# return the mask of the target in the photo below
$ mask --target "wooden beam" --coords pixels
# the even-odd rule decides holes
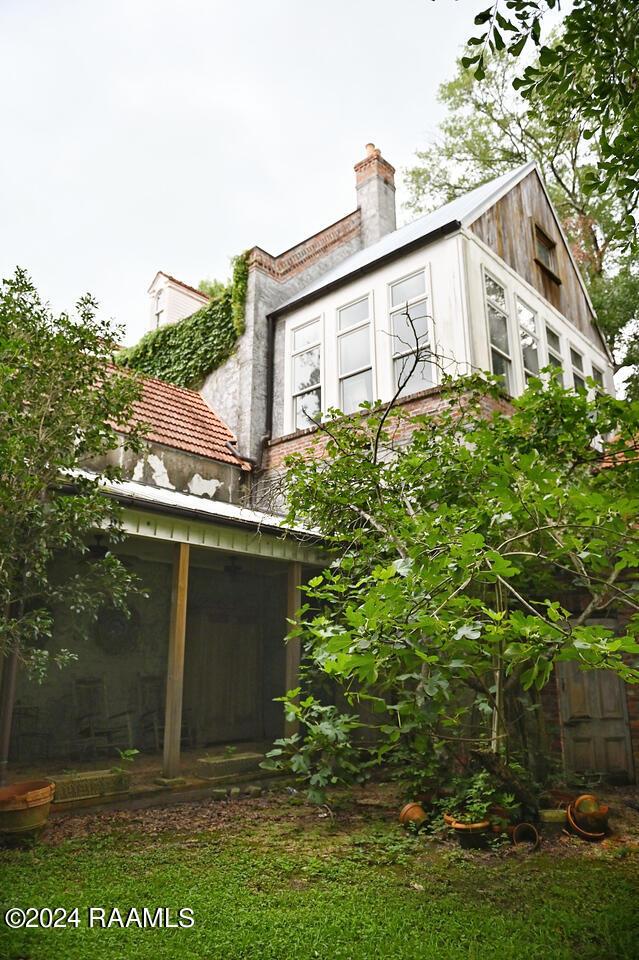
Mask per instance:
[[[288,569],[287,596],[287,632],[292,628],[288,621],[293,620],[302,603],[300,588],[302,581],[302,566],[300,562],[294,561],[289,564]],[[301,647],[299,639],[293,639],[286,642],[285,678],[286,692],[299,686],[299,671],[301,656]],[[290,736],[299,731],[298,721],[293,722],[285,722],[285,736]]]
[[[167,680],[165,711],[163,766],[163,777],[167,779],[177,778],[180,774],[180,755],[182,716],[183,684],[186,624],[188,593],[189,557],[190,548],[188,543],[181,543],[176,546],[174,559],[169,636]]]

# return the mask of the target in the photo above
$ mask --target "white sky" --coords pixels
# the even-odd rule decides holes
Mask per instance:
[[[78,296],[89,289],[109,316],[126,325],[128,343],[137,340],[147,325],[147,288],[159,268],[195,286],[203,278],[227,278],[229,257],[255,244],[277,254],[355,208],[353,164],[364,156],[364,144],[373,140],[398,170],[398,213],[403,221],[401,172],[432,137],[442,113],[436,102],[437,85],[452,76],[461,44],[473,32],[472,18],[487,0],[127,0],[0,0],[0,272],[6,278],[18,263],[30,272],[40,291],[56,310],[71,309]]]

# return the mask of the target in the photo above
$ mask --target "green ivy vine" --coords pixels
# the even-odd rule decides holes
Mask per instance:
[[[141,373],[184,387],[197,386],[206,375],[223,363],[232,353],[245,328],[245,305],[248,280],[248,251],[232,260],[232,280],[209,303],[193,314],[173,324],[167,325],[148,333],[134,346],[119,352],[117,362]]]

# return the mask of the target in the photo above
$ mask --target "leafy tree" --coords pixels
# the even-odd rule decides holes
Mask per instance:
[[[458,757],[469,746],[492,758],[490,770],[521,753],[536,774],[542,773],[543,750],[522,727],[520,715],[539,716],[539,694],[559,662],[574,661],[583,669],[608,668],[628,682],[639,682],[639,671],[627,659],[638,652],[639,607],[634,584],[639,565],[639,467],[634,450],[639,429],[639,405],[594,392],[591,396],[565,391],[555,379],[533,379],[525,394],[507,407],[494,380],[475,376],[446,382],[439,413],[413,417],[391,404],[378,409],[365,405],[357,419],[334,418],[320,426],[317,457],[292,456],[287,477],[290,523],[303,523],[321,531],[338,558],[328,570],[310,581],[307,592],[314,605],[302,608],[298,630],[312,666],[341,684],[351,702],[364,701],[377,710],[377,760],[406,758],[432,772],[442,758]],[[623,613],[627,621],[621,636],[595,622],[610,613]]]
[[[626,197],[611,187],[604,196],[590,190],[590,179],[604,159],[598,142],[587,136],[588,130],[580,118],[565,118],[554,100],[524,100],[512,89],[517,67],[503,50],[484,61],[483,82],[478,82],[461,60],[455,78],[440,87],[439,100],[448,110],[434,145],[417,153],[419,163],[406,173],[410,194],[409,207],[418,212],[436,207],[527,161],[536,160],[587,283],[603,331],[617,361],[617,369],[627,368],[628,393],[639,393],[637,362],[639,351],[639,269],[634,252],[627,245],[628,234]]]
[[[541,45],[542,21],[549,11],[560,8],[560,0],[496,0],[474,18],[482,32],[470,39],[469,44],[474,50],[462,61],[466,67],[474,67],[477,80],[483,80],[488,54],[506,50],[511,57],[520,58],[530,40],[539,50],[536,62],[528,65],[513,83],[532,104],[542,104],[549,112],[555,133],[560,133],[562,125],[577,123],[586,136],[598,142],[599,162],[587,177],[587,187],[603,196],[613,189],[627,210],[622,224],[636,243],[636,212],[639,201],[639,157],[635,146],[639,125],[639,98],[636,93],[639,67],[639,20],[634,0],[575,0],[563,21],[560,38],[553,45]]]
[[[198,285],[198,289],[212,299],[222,296],[227,286],[225,283],[216,279],[203,279]]]
[[[114,424],[128,424],[139,388],[131,374],[117,374],[111,363],[115,332],[110,323],[96,316],[96,303],[89,295],[80,299],[76,317],[52,314],[23,270],[17,270],[14,277],[0,284],[0,582],[0,668],[2,672],[0,739],[0,777],[7,762],[16,673],[21,665],[41,680],[51,659],[60,665],[74,655],[65,649],[50,659],[47,646],[52,633],[56,609],[70,609],[78,625],[95,615],[105,600],[124,609],[133,583],[132,576],[107,548],[97,555],[89,546],[90,535],[99,529],[105,542],[114,543],[121,539],[120,511],[116,503],[100,491],[100,478],[116,479],[120,472],[114,467],[105,467],[97,477],[81,470],[89,459],[100,458],[121,444]],[[127,446],[139,444],[139,429],[128,432]],[[92,559],[78,565],[79,558]]]

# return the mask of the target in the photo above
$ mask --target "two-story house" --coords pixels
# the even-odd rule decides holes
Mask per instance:
[[[401,227],[396,226],[394,169],[371,143],[355,169],[356,207],[341,219],[276,257],[257,246],[249,251],[244,327],[229,358],[208,374],[196,393],[147,380],[139,418],[153,424],[148,449],[141,457],[121,460],[128,480],[107,490],[122,502],[128,541],[123,554],[140,575],[151,596],[127,627],[105,621],[87,635],[79,661],[36,696],[22,687],[19,706],[41,712],[41,721],[62,731],[55,749],[60,757],[83,747],[80,717],[86,698],[101,699],[102,734],[86,748],[107,749],[112,741],[107,717],[116,708],[127,716],[129,742],[164,750],[164,775],[171,780],[180,770],[180,746],[204,747],[227,742],[262,743],[275,737],[282,722],[272,698],[295,684],[299,647],[281,642],[296,608],[301,577],[323,561],[320,546],[304,531],[290,531],[283,541],[281,520],[260,510],[257,489],[281,472],[285,455],[308,447],[316,428],[312,423],[333,407],[351,414],[362,401],[390,400],[411,354],[419,348],[420,361],[400,400],[413,411],[426,412],[436,406],[442,375],[489,369],[501,376],[510,395],[523,392],[527,379],[549,364],[560,369],[565,387],[585,388],[587,377],[614,392],[612,358],[601,335],[587,290],[536,166],[530,162]],[[595,764],[633,778],[633,752],[639,762],[639,738],[630,734],[628,715],[639,721],[639,706],[612,677],[587,687],[574,678],[557,691],[568,765],[579,771]],[[150,286],[149,329],[179,322],[208,301],[202,293],[161,272]],[[582,737],[574,713],[587,702],[596,722]]]

